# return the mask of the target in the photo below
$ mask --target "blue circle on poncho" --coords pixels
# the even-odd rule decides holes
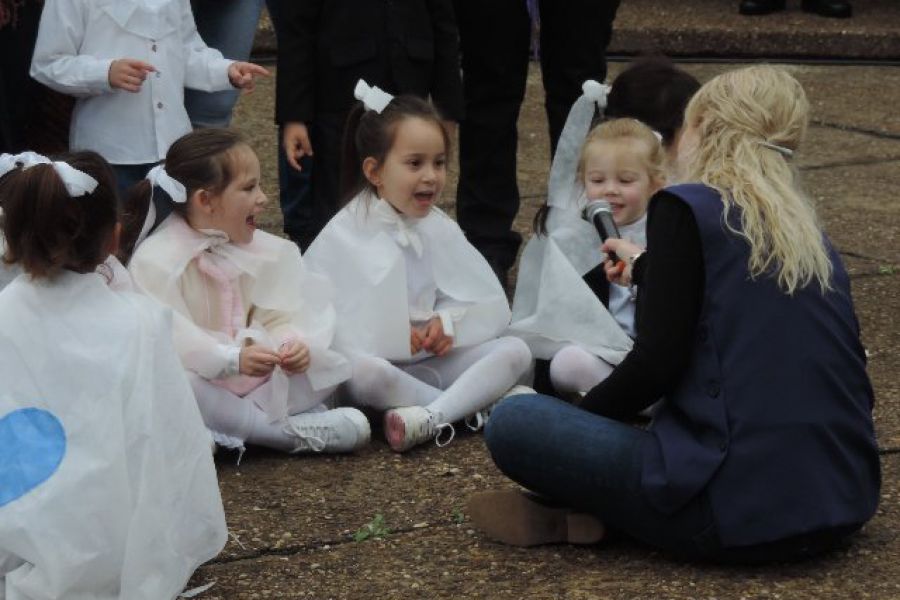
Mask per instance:
[[[12,411],[0,419],[0,453],[3,457],[0,461],[0,507],[17,500],[49,479],[57,470],[65,454],[66,448],[66,437],[64,428],[58,418],[48,411],[36,408],[27,408]]]

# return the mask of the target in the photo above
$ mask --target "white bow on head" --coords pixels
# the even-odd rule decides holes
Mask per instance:
[[[370,86],[361,78],[355,86],[354,93],[355,98],[361,101],[367,110],[373,110],[380,114],[389,103],[393,100],[393,96],[385,92],[376,86]]]
[[[40,164],[47,164],[51,165],[64,184],[70,197],[78,197],[93,192],[99,183],[91,176],[62,161],[52,161],[45,156],[34,152],[24,152],[16,155],[4,154],[0,156],[0,177],[20,166],[24,170]]]
[[[146,178],[153,187],[160,187],[169,195],[173,202],[181,204],[187,202],[187,195],[185,186],[180,182],[169,175],[162,163],[153,167],[148,173]]]

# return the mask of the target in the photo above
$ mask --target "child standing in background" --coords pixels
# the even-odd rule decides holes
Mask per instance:
[[[0,156],[0,200],[4,208],[2,227],[7,244],[1,259],[25,272],[0,292],[0,566],[0,598],[73,598],[155,600],[177,596],[197,566],[214,557],[226,543],[227,531],[207,434],[171,342],[171,314],[142,295],[113,290],[97,268],[117,246],[120,230],[114,178],[107,163],[94,152],[77,152],[53,161],[33,153]]]
[[[46,0],[31,67],[31,76],[51,88],[78,98],[72,118],[69,144],[72,149],[97,151],[112,164],[121,193],[144,177],[151,166],[162,159],[173,142],[192,129],[184,106],[184,87],[212,91],[232,88],[253,89],[253,77],[269,74],[264,68],[250,63],[225,60],[219,51],[207,47],[197,32],[188,0]]]
[[[444,187],[449,148],[448,135],[434,107],[414,96],[393,97],[360,81],[355,96],[364,102],[352,111],[345,136],[344,174],[349,202],[328,224],[312,244],[306,256],[311,268],[330,277],[335,284],[338,319],[336,347],[353,359],[353,378],[347,383],[353,402],[385,411],[384,428],[389,445],[398,453],[436,437],[445,428],[452,439],[452,422],[477,414],[496,402],[530,367],[530,353],[521,339],[496,337],[508,326],[509,309],[505,294],[484,258],[466,240],[457,224],[435,206]]]
[[[138,237],[129,268],[137,287],[175,310],[175,344],[195,392],[203,419],[221,444],[242,449],[244,441],[290,452],[348,452],[366,445],[370,436],[368,421],[360,411],[350,408],[327,409],[325,404],[339,383],[350,377],[350,365],[344,357],[330,350],[335,320],[328,282],[305,271],[296,245],[256,229],[256,219],[267,200],[261,189],[258,157],[236,132],[220,129],[201,129],[186,135],[171,145],[164,164],[154,168],[132,193],[127,203],[131,211],[126,248]],[[153,231],[155,205],[150,195],[165,197],[173,212]]]

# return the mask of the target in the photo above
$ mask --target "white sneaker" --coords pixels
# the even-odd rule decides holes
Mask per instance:
[[[482,429],[487,423],[490,417],[491,412],[502,402],[507,398],[511,396],[523,394],[533,394],[537,392],[528,386],[520,385],[515,385],[505,393],[499,399],[465,419],[465,424],[471,431],[476,432]]]
[[[325,411],[303,413],[287,417],[284,431],[297,437],[297,441],[292,453],[308,451],[337,453],[354,451],[368,444],[371,434],[369,422],[363,413],[355,408],[343,407]]]
[[[384,416],[384,430],[386,439],[391,449],[397,452],[403,452],[419,444],[434,438],[437,445],[442,446],[449,444],[455,435],[455,431],[450,423],[443,422],[443,417],[438,413],[419,406],[401,407],[388,410]],[[440,434],[444,431],[449,431],[449,437],[443,442],[440,438]]]

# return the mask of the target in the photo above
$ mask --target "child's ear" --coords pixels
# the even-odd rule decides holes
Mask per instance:
[[[194,191],[194,192],[189,199],[189,205],[197,207],[203,214],[211,214],[214,209],[214,195],[203,189],[199,189]]]
[[[362,163],[362,167],[364,175],[371,185],[378,187],[381,185],[380,165],[374,157],[366,157]]]

